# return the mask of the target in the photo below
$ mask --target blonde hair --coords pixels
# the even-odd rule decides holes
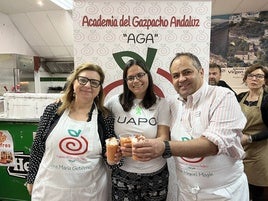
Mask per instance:
[[[104,73],[101,67],[95,64],[89,63],[86,63],[79,65],[69,76],[67,79],[67,85],[62,98],[62,104],[58,109],[57,113],[59,114],[63,113],[64,110],[70,107],[72,103],[75,98],[74,89],[73,91],[74,82],[77,78],[78,75],[83,71],[88,70],[96,72],[100,75],[100,90],[98,96],[95,97],[94,102],[97,106],[97,110],[98,109],[102,112],[104,116],[107,116],[109,113],[108,109],[104,107],[104,97],[105,97],[102,84],[103,84],[105,77]]]

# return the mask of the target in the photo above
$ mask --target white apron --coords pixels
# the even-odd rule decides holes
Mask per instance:
[[[32,201],[107,201],[109,196],[107,191],[108,179],[107,171],[102,158],[102,148],[98,133],[97,122],[97,109],[95,109],[92,115],[92,120],[89,122],[78,121],[71,119],[68,115],[69,111],[65,111],[59,120],[59,121],[46,140],[46,150],[42,160],[33,186]]]
[[[204,201],[248,201],[249,199],[247,181],[246,176],[243,171],[243,165],[242,160],[238,161],[226,155],[218,155],[202,158],[192,158],[174,157],[176,166],[176,170],[179,186],[179,190],[178,201],[189,201],[193,200]],[[199,137],[206,128],[203,128],[199,113],[197,111],[194,119],[191,123],[192,129],[190,132],[186,124],[182,124],[182,118],[189,118],[186,113],[182,110],[182,107],[177,107],[179,108],[175,122],[171,130],[171,139],[173,140],[184,141]],[[182,104],[179,100],[177,104]]]

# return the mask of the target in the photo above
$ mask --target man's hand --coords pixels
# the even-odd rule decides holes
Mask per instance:
[[[140,142],[134,143],[132,145],[132,155],[135,155],[136,159],[140,161],[148,161],[157,157],[162,156],[163,152],[164,152],[165,146],[163,141],[159,139],[145,139],[145,140]]]

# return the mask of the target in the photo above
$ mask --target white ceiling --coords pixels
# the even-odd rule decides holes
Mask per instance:
[[[0,12],[7,14],[25,40],[31,47],[36,54],[42,57],[51,58],[73,57],[73,31],[71,11],[65,11],[53,3],[47,0],[0,0]],[[262,11],[268,11],[268,0],[212,0],[212,15],[219,15],[236,13]],[[42,8],[36,3],[39,1],[43,1],[44,4]],[[205,1],[203,0],[195,0],[198,1]],[[124,0],[129,1],[131,0]]]

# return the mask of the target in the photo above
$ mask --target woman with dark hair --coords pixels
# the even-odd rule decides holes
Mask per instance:
[[[244,161],[245,172],[248,178],[249,187],[251,199],[253,201],[261,201],[268,200],[268,161],[267,159],[268,151],[268,93],[264,89],[268,82],[268,69],[262,65],[256,64],[249,67],[244,74],[243,81],[249,89],[247,92],[243,92],[238,95],[238,99],[241,107],[247,119],[247,123],[243,131],[242,146],[243,144],[246,153]]]
[[[89,63],[85,63],[77,67],[68,78],[67,85],[61,100],[47,106],[40,120],[36,136],[34,140],[30,155],[29,169],[27,180],[27,188],[32,197],[32,201],[72,200],[100,200],[107,201],[109,197],[108,183],[109,179],[106,167],[104,161],[106,150],[105,139],[115,136],[113,126],[114,121],[108,109],[104,108],[104,97],[102,85],[104,81],[104,74],[101,68],[97,65]]]
[[[131,59],[126,64],[123,74],[123,93],[115,96],[108,100],[106,105],[114,115],[115,123],[114,127],[116,135],[125,134],[140,134],[147,138],[158,138],[164,141],[169,139],[169,108],[166,103],[165,99],[156,96],[153,89],[154,86],[152,76],[150,72],[142,61]],[[149,161],[143,162],[133,159],[132,152],[131,143],[130,143],[120,148],[124,157],[124,162],[122,166],[112,171],[112,200],[127,200],[131,201],[138,200],[153,200],[163,201],[167,199],[168,179],[169,176],[166,159],[159,157]]]

